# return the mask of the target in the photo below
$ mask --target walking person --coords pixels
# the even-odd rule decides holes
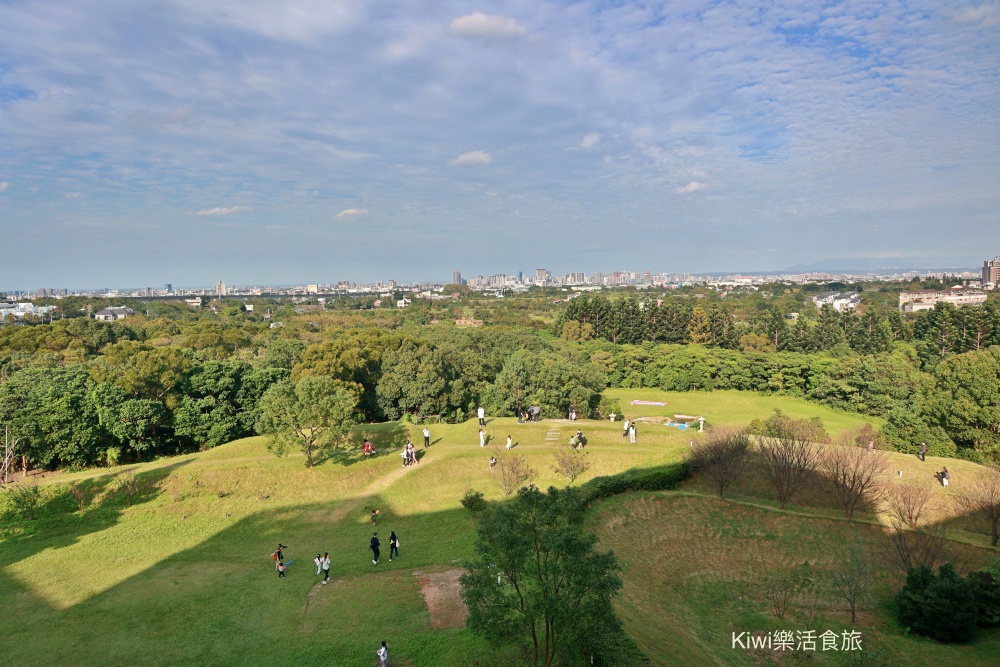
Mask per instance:
[[[380,667],[387,667],[387,657],[388,655],[386,642],[383,641],[380,648],[377,650],[377,654],[380,660]]]
[[[925,442],[922,442],[920,448],[920,457],[922,462],[925,462],[926,458],[927,446]]]
[[[628,418],[624,418],[623,425],[623,430],[622,437],[624,438],[629,435],[629,427],[631,422]]]
[[[285,578],[285,566],[282,560],[279,560],[277,565],[278,577],[281,578]]]
[[[318,553],[314,560],[314,564],[315,564],[317,568],[316,575],[320,575],[322,571],[323,556]]]
[[[479,429],[479,437],[480,447],[485,447],[485,433],[483,429]]]
[[[389,561],[392,562],[394,555],[398,560],[398,549],[399,541],[394,531],[390,531],[389,544],[390,548],[389,557]]]
[[[516,409],[516,412],[518,420],[518,424],[522,424],[523,422],[523,411],[522,409],[519,405]]]
[[[480,405],[477,409],[477,414],[480,427],[485,426],[485,409]]]
[[[506,441],[506,449],[511,451],[512,447],[512,439],[511,435],[508,434]]]
[[[370,543],[370,549],[373,553],[373,564],[377,565],[380,557],[380,542],[377,536],[377,532],[375,532],[372,537]]]
[[[629,427],[629,433],[630,443],[636,443],[636,424],[633,420]]]
[[[322,558],[323,580],[322,582],[324,585],[328,583],[329,577],[329,573],[331,562],[327,551]]]
[[[427,448],[430,443],[430,439],[431,435],[428,427],[426,425],[422,431],[424,442],[424,447]]]
[[[276,550],[272,555],[272,557],[276,563],[276,571],[278,571],[278,566],[281,561],[283,561],[283,549],[289,547],[282,545],[279,541],[279,544]]]

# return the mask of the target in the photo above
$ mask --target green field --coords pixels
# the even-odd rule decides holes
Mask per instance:
[[[0,649],[4,665],[237,665],[375,665],[375,647],[388,640],[392,665],[488,665],[501,658],[466,629],[435,629],[421,593],[421,575],[454,569],[472,555],[473,524],[458,500],[471,488],[497,499],[502,495],[488,467],[489,450],[480,449],[474,420],[462,425],[431,425],[433,443],[417,466],[403,468],[391,447],[409,435],[420,446],[417,427],[389,424],[368,427],[381,455],[367,461],[352,453],[333,457],[309,470],[300,455],[275,460],[260,437],[237,441],[206,452],[134,466],[147,486],[132,508],[111,487],[116,469],[46,476],[47,504],[36,521],[10,521],[0,531],[0,593],[8,621]],[[843,522],[824,504],[778,512],[748,484],[734,504],[710,498],[696,477],[676,492],[626,495],[597,503],[590,516],[604,547],[615,549],[625,569],[625,586],[618,607],[627,628],[656,664],[768,664],[769,659],[730,650],[728,632],[736,628],[779,628],[762,601],[743,591],[759,572],[809,561],[821,570],[849,540],[868,540],[878,529],[865,522]],[[695,432],[641,422],[636,445],[621,438],[618,423],[554,421],[519,426],[514,419],[494,419],[486,429],[495,444],[512,434],[518,452],[537,470],[536,485],[565,484],[552,470],[552,456],[580,426],[587,436],[592,469],[580,479],[684,458]],[[749,421],[778,407],[793,417],[821,416],[831,433],[871,420],[794,399],[727,392],[676,394],[647,390],[614,390],[629,417],[704,414],[714,424]],[[952,648],[901,636],[884,604],[867,610],[860,624],[887,651],[919,666],[951,658],[985,666],[1000,650],[1000,632],[983,633],[974,645]],[[382,563],[373,567],[368,549],[370,508],[381,509]],[[95,495],[82,516],[65,490],[68,480],[90,484]],[[294,559],[284,580],[277,579],[269,556],[279,541],[289,546],[285,559]],[[311,561],[318,550],[332,554],[331,585],[321,586]],[[844,628],[844,611],[828,600],[823,620],[832,629]],[[388,563],[388,531],[401,535],[401,559]],[[970,563],[984,561],[990,550],[956,544]],[[628,406],[632,399],[668,401],[666,407]],[[898,585],[895,573],[880,582],[884,598]],[[826,655],[820,664],[837,664],[841,656]],[[982,539],[968,531],[967,543]]]

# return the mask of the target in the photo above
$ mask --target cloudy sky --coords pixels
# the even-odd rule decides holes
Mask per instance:
[[[548,0],[387,2],[232,0],[0,0],[0,290],[57,287],[327,282],[345,279],[446,280],[454,268],[468,275],[548,268],[557,273],[622,269],[669,271],[770,270],[836,258],[927,266],[974,266],[1000,252],[1000,4],[986,0],[937,0],[553,2]]]

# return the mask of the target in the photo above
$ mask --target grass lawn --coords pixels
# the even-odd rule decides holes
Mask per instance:
[[[474,488],[495,499],[503,495],[487,465],[491,448],[479,448],[476,421],[455,425],[431,425],[433,445],[424,452],[418,428],[395,423],[359,428],[373,437],[380,455],[368,461],[353,452],[332,457],[307,470],[300,455],[277,459],[266,451],[264,438],[248,438],[205,452],[130,466],[146,484],[131,508],[113,488],[114,469],[44,476],[45,506],[36,521],[5,519],[0,526],[0,594],[9,621],[0,646],[4,664],[29,665],[374,665],[377,644],[388,640],[392,665],[489,665],[503,657],[464,628],[434,628],[421,592],[420,574],[453,568],[472,555],[474,530],[459,498]],[[623,496],[598,503],[591,516],[604,545],[615,550],[624,565],[626,585],[618,607],[628,630],[659,664],[767,664],[727,649],[729,627],[778,627],[758,598],[740,593],[755,573],[812,559],[820,569],[853,535],[875,533],[878,527],[835,520],[837,512],[822,504],[789,507],[797,514],[775,512],[751,482],[736,491],[741,505],[711,499],[696,477],[677,492]],[[591,469],[577,480],[682,459],[695,433],[650,423],[641,426],[636,445],[622,438],[619,423],[554,420],[519,426],[514,419],[492,419],[486,427],[493,447],[511,435],[542,486],[566,484],[552,469],[554,455],[580,427],[586,436]],[[646,390],[614,391],[619,399],[667,400],[667,408],[628,406],[627,415],[705,414],[712,423],[740,422],[768,415],[775,406],[795,417],[820,415],[832,433],[867,420],[793,399],[726,392],[678,394]],[[893,655],[917,655],[916,665],[951,657],[973,664],[1000,647],[995,633],[968,647],[944,647],[902,636],[879,608],[861,621]],[[371,508],[381,509],[382,562],[374,567],[368,548]],[[420,464],[404,469],[394,447],[409,436],[423,455]],[[93,495],[82,516],[66,490],[68,481],[87,485]],[[320,585],[311,558],[323,550],[331,553],[331,584]],[[287,545],[288,577],[278,580],[269,556],[279,541]],[[388,531],[401,535],[401,559],[388,562]],[[843,614],[832,606],[825,617],[834,629],[843,627]],[[974,544],[982,538],[969,527],[957,526]],[[987,551],[959,545],[974,556]],[[886,580],[886,596],[897,582]]]

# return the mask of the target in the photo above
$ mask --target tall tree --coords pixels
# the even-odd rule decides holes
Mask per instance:
[[[711,327],[707,316],[703,308],[698,304],[692,311],[691,318],[689,324],[689,342],[698,345],[708,345],[711,341]]]
[[[503,504],[492,503],[478,518],[475,560],[469,565],[469,573],[462,577],[462,597],[469,609],[468,627],[485,637],[492,645],[503,646],[514,642],[525,647],[531,665],[571,664],[583,657],[586,650],[620,628],[611,606],[611,600],[623,584],[614,554],[595,551],[597,536],[583,531],[584,507],[580,494],[574,489],[541,491],[531,486],[520,490],[514,500]]]
[[[306,456],[306,467],[312,467],[314,452],[336,448],[343,443],[346,428],[355,423],[357,402],[356,396],[344,387],[343,383],[325,376],[308,376],[295,383],[288,380],[280,382],[267,391],[262,398],[257,426],[259,432],[269,435],[268,448],[278,456],[282,456],[292,447],[298,447]]]

